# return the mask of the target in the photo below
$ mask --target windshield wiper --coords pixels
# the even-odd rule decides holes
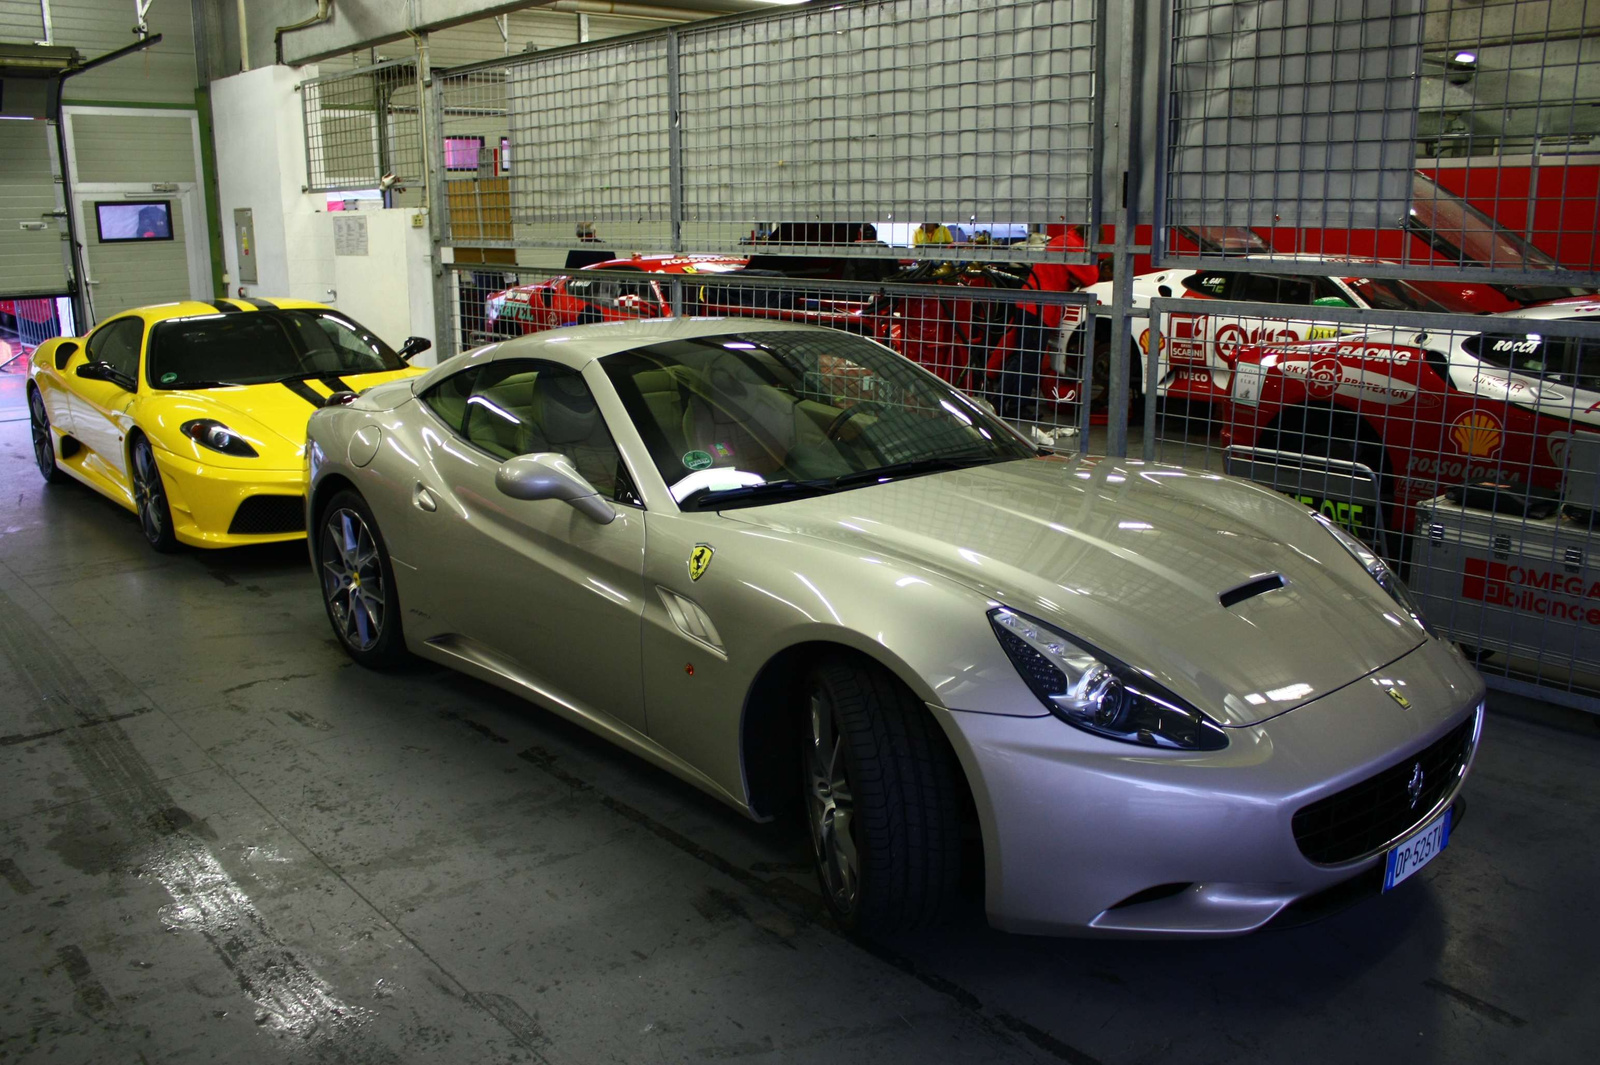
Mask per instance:
[[[243,387],[242,383],[229,381],[211,380],[202,380],[198,381],[182,381],[169,386],[163,386],[168,390],[184,390],[203,389],[221,387]]]
[[[831,483],[835,488],[846,488],[916,475],[962,469],[1004,460],[1006,456],[988,455],[968,456],[932,456],[851,473],[834,478]]]
[[[787,480],[725,488],[702,488],[689,493],[679,504],[682,509],[710,509],[712,504],[719,505],[730,502],[742,505],[771,501],[768,497],[792,499],[805,498],[833,491],[834,487],[831,481],[824,479],[803,481]]]

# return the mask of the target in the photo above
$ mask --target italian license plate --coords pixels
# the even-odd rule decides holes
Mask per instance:
[[[1447,846],[1453,810],[1446,810],[1445,813],[1388,852],[1383,890],[1387,892],[1414,874],[1434,859]]]

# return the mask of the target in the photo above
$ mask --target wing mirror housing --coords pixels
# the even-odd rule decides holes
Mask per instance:
[[[397,353],[401,360],[408,363],[416,356],[432,348],[432,343],[429,339],[419,336],[410,336],[403,344]]]
[[[115,381],[110,365],[102,361],[84,363],[76,369],[76,376],[89,380],[104,381]]]
[[[575,468],[566,456],[551,451],[517,456],[504,462],[497,471],[495,480],[497,488],[504,494],[516,499],[532,501],[554,499],[564,501],[599,524],[609,524],[616,516],[616,511]]]

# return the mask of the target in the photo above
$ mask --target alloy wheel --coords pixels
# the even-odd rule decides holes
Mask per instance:
[[[56,468],[55,463],[54,446],[48,416],[41,395],[37,389],[31,389],[29,397],[30,420],[32,435],[32,441],[38,467],[42,475],[48,480],[53,476]]]
[[[328,515],[322,527],[320,556],[324,594],[338,631],[348,645],[359,651],[371,650],[382,637],[386,610],[386,593],[379,550],[374,535],[360,515],[349,509],[339,509]]]
[[[133,484],[137,512],[143,533],[152,544],[160,543],[165,533],[165,524],[169,511],[165,503],[164,489],[152,450],[147,442],[141,439],[133,448],[134,472]]]
[[[855,909],[859,895],[861,862],[854,834],[854,796],[846,771],[843,738],[837,730],[831,707],[820,693],[813,693],[810,704],[808,745],[806,751],[806,775],[808,815],[813,846],[825,886],[837,911],[847,914]]]

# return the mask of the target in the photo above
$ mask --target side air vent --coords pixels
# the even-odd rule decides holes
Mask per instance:
[[[1240,585],[1219,594],[1219,601],[1224,608],[1231,608],[1237,604],[1262,594],[1284,587],[1289,582],[1280,574],[1275,573],[1251,579]]]
[[[723,653],[720,636],[714,625],[703,609],[694,601],[658,585],[658,592],[667,611],[674,623],[684,635],[718,653]]]

